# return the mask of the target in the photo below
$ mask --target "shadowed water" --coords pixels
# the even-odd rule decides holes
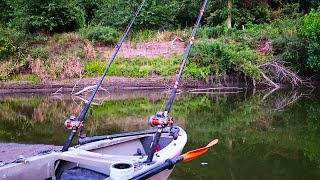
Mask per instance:
[[[254,93],[244,90],[240,92],[219,92],[183,93],[178,96],[171,111],[171,115],[176,119],[176,123],[184,128],[188,134],[188,141],[184,152],[204,146],[214,138],[218,138],[220,143],[205,154],[192,162],[180,164],[174,169],[170,179],[279,179],[320,179],[320,95],[317,90],[312,91],[308,90],[290,91],[285,90],[273,92],[263,91]],[[62,145],[70,134],[63,126],[65,119],[71,115],[77,115],[83,106],[83,101],[78,98],[66,95],[58,96],[27,94],[18,95],[0,95],[0,141],[36,144],[47,144]],[[160,92],[124,92],[122,93],[100,94],[92,109],[92,115],[87,116],[85,123],[85,131],[90,135],[98,135],[140,130],[149,128],[147,124],[149,117],[162,107],[165,102],[165,94]]]

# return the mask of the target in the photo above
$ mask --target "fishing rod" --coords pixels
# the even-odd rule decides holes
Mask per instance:
[[[82,138],[79,139],[79,144],[81,145],[86,144],[92,142],[101,141],[99,140],[113,139],[123,137],[135,136],[139,135],[156,134],[157,132],[156,128],[151,130],[147,130],[131,132],[117,134],[107,135],[97,136]],[[168,135],[173,137],[174,139],[178,137],[179,129],[176,127],[172,128],[168,128],[163,130],[162,133],[169,133]]]
[[[67,151],[69,151],[68,150],[75,135],[79,128],[81,129],[83,126],[83,122],[92,102],[104,79],[110,67],[118,53],[121,47],[131,28],[134,22],[141,11],[145,3],[145,0],[143,0],[140,6],[131,20],[125,31],[125,32],[122,37],[118,44],[117,44],[114,52],[112,57],[111,58],[97,84],[88,101],[80,114],[81,115],[77,118],[73,116],[66,120],[65,125],[67,128],[72,130],[67,141],[65,143],[62,149],[62,152]]]
[[[176,93],[178,88],[179,83],[181,79],[182,75],[184,69],[189,55],[195,39],[196,34],[198,29],[206,7],[209,0],[205,0],[201,9],[197,20],[191,36],[184,56],[183,61],[178,74],[175,80],[175,82],[170,94],[170,96],[166,105],[164,112],[157,112],[156,115],[150,117],[149,124],[152,126],[157,126],[158,130],[154,137],[154,139],[150,149],[151,150],[149,155],[148,156],[146,163],[151,163],[154,155],[156,151],[156,146],[157,146],[160,139],[163,128],[164,127],[169,126],[173,126],[173,119],[172,117],[168,117],[168,113],[170,112]]]
[[[205,1],[201,9],[197,20],[196,25],[190,38],[188,46],[184,57],[183,62],[179,71],[179,73],[177,77],[176,78],[174,86],[172,90],[171,91],[170,96],[165,108],[164,115],[166,116],[170,111],[176,94],[177,88],[178,90],[179,81],[181,80],[182,74],[184,69],[189,55],[195,39],[196,34],[200,24],[200,22],[203,16],[208,0],[205,0]]]

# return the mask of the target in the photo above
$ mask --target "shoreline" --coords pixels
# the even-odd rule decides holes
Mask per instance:
[[[77,79],[73,79],[53,80],[47,81],[40,84],[33,84],[32,82],[22,81],[0,81],[0,94],[19,93],[52,93],[56,92],[63,93],[67,92],[78,91],[86,87],[95,85],[99,79],[99,77],[91,77],[89,78]],[[173,77],[160,77],[160,76],[144,78],[137,78],[123,77],[109,76],[105,78],[103,83],[101,87],[108,90],[112,91],[149,90],[163,90],[169,88],[172,83],[173,83],[174,79]],[[231,76],[218,83],[214,83],[210,84],[204,80],[182,80],[180,86],[182,88],[198,88],[221,87],[251,87],[251,82],[247,82],[240,78]]]

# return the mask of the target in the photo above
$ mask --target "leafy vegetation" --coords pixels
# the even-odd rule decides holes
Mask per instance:
[[[313,10],[304,18],[304,22],[302,30],[302,34],[306,39],[307,44],[306,47],[308,53],[308,57],[307,61],[310,68],[316,71],[320,71],[320,30],[319,32],[320,26],[320,7],[318,11]]]
[[[104,45],[113,45],[117,43],[120,36],[120,33],[115,29],[110,27],[96,26],[94,27],[90,27],[81,29],[80,32],[84,37],[90,40],[95,44]]]
[[[319,1],[299,1],[277,0],[268,1],[248,0],[243,1],[237,0],[224,1],[220,0],[214,0],[209,2],[201,27],[198,32],[196,45],[191,54],[191,60],[186,69],[185,78],[198,79],[202,78],[207,80],[218,79],[230,74],[249,77],[254,80],[260,81],[262,77],[261,66],[266,63],[281,62],[290,70],[304,74],[320,73],[319,30]],[[91,1],[75,0],[66,1],[58,0],[52,0],[44,2],[35,0],[0,0],[0,61],[3,62],[0,67],[0,79],[5,80],[22,73],[36,74],[40,79],[79,77],[86,71],[87,76],[96,76],[101,72],[103,57],[94,46],[112,46],[116,44],[119,38],[141,1],[95,0]],[[134,43],[154,41],[171,41],[177,37],[187,42],[192,29],[193,24],[197,18],[202,1],[182,0],[165,1],[161,0],[146,1],[144,9],[140,14],[128,39]],[[164,62],[161,58],[149,59],[122,59],[111,68],[110,74],[119,76],[146,77],[154,73],[159,75],[166,76],[174,74],[178,56],[167,58]],[[76,64],[76,71],[67,68],[71,64]],[[226,24],[226,19],[230,19],[230,28]],[[227,6],[228,2],[231,2],[231,6]]]

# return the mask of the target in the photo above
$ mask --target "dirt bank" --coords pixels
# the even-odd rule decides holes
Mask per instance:
[[[58,146],[48,145],[43,145],[39,144],[35,145],[24,144],[10,143],[0,143],[0,161],[2,161],[6,162],[15,160],[19,158],[19,156],[28,157],[39,154],[40,153],[44,151],[51,150],[59,150],[63,147]]]
[[[123,44],[118,54],[118,57],[127,58],[149,58],[166,57],[170,57],[174,55],[182,55],[185,51],[186,44],[184,42],[176,41],[174,42],[157,42],[135,43],[129,43],[127,42]],[[114,51],[114,47],[97,47],[97,50],[102,53],[104,57],[108,59],[112,56]]]
[[[59,92],[65,92],[78,91],[84,88],[84,87],[96,85],[99,77],[94,78],[85,78],[80,81],[78,79],[74,79],[54,80],[45,82],[41,84],[35,85],[30,82],[16,81],[6,81],[0,82],[0,93],[40,93],[55,92],[59,89]],[[147,78],[135,78],[123,77],[107,76],[104,81],[102,87],[111,91],[124,90],[153,90],[166,89],[172,86],[172,82],[174,79],[174,77],[169,78],[169,77],[152,76]],[[244,79],[234,76],[229,76],[220,81],[211,80],[211,82],[207,82],[204,80],[182,80],[180,87],[183,88],[192,88],[215,87],[246,87],[250,86],[250,82],[247,83]]]
[[[0,93],[29,93],[54,92],[58,90],[61,92],[70,92],[74,89],[76,91],[88,86],[92,86],[97,84],[99,77],[94,78],[85,78],[80,80],[78,79],[73,79],[55,80],[47,81],[41,84],[36,85],[29,82],[15,81],[4,82],[0,82]],[[103,83],[102,87],[109,90],[124,89],[122,90],[131,89],[157,89],[166,87],[167,79],[159,77],[147,78],[138,78],[116,77],[106,77]]]

